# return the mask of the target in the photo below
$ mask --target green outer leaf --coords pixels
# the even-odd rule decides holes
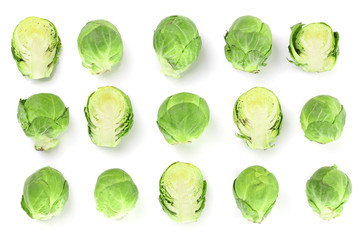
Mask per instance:
[[[62,45],[56,28],[54,24],[48,20],[36,17],[28,17],[20,22],[15,29],[13,35],[11,42],[11,50],[13,57],[16,62],[18,68],[22,75],[26,76],[30,79],[36,79],[47,78],[51,77],[54,67],[58,60],[59,52]],[[37,61],[33,61],[31,60],[34,56],[31,55],[31,45],[29,50],[29,48],[27,39],[32,39],[32,36],[27,35],[31,32],[31,28],[36,30],[44,34],[48,34],[48,38],[49,42],[47,47],[44,47],[45,51],[42,56],[35,56],[37,59]],[[38,69],[33,69],[33,65],[40,64],[39,58],[43,61],[44,64],[42,72],[38,72]]]
[[[25,104],[26,100],[24,100],[20,99],[18,106],[18,111],[17,116],[18,120],[21,124],[21,126],[24,131],[29,127],[30,123],[28,120],[28,118],[24,104]]]
[[[273,147],[277,137],[280,133],[283,117],[280,102],[274,93],[267,89],[262,87],[254,87],[240,96],[235,103],[233,110],[233,119],[241,134],[235,134],[240,138],[246,141],[247,145],[252,149],[267,149]],[[272,117],[269,121],[261,123],[261,126],[254,126],[255,122],[261,119],[257,116],[251,116],[247,113],[246,109],[253,109],[261,107],[264,108],[264,103],[266,103],[266,107],[270,107],[267,118]],[[264,132],[259,131],[264,127]],[[274,113],[274,116],[270,115]]]
[[[330,220],[336,217],[340,216],[343,209],[343,205],[349,200],[352,190],[352,185],[350,180],[348,176],[344,173],[338,169],[336,165],[330,167],[323,167],[317,170],[307,182],[306,185],[306,193],[309,205],[313,210],[315,212],[321,216],[324,220]]]
[[[95,20],[87,23],[82,29],[78,37],[78,48],[80,56],[82,60],[82,65],[90,71],[94,75],[103,73],[107,71],[111,71],[111,69],[114,65],[120,61],[123,53],[123,44],[120,33],[116,27],[111,23],[105,20]]]
[[[292,61],[288,59],[289,62],[293,63],[297,66],[303,67],[305,65],[296,61],[295,59],[300,59],[298,60],[299,62],[301,58],[299,55],[302,50],[303,52],[303,49],[296,49],[295,46],[296,45],[295,42],[298,36],[298,35],[302,28],[305,24],[299,23],[291,27],[290,43],[288,47],[290,55],[291,55],[292,59],[294,59],[294,61]]]
[[[324,144],[337,140],[341,136],[345,123],[346,117],[346,113],[344,108],[338,100],[338,99],[328,95],[320,95],[311,99],[306,103],[302,109],[300,117],[301,126],[306,136],[309,140]]]
[[[22,198],[21,205],[23,209],[28,215],[30,217],[34,219],[47,220],[61,213],[63,210],[68,198],[69,191],[69,187],[67,182],[61,173],[55,169],[48,167],[40,169],[28,177],[24,185],[23,194]]]
[[[251,73],[258,73],[261,66],[266,66],[265,62],[271,53],[272,47],[272,36],[270,28],[258,18],[251,16],[242,16],[235,20],[231,27],[224,37],[226,42],[225,49],[225,55],[228,61],[237,69]]]
[[[170,144],[178,144],[192,142],[200,136],[206,128],[209,122],[210,116],[210,112],[207,104],[205,100],[197,95],[190,93],[182,92],[168,97],[161,105],[158,111],[157,120],[157,124],[166,141]]]
[[[196,222],[205,206],[207,184],[202,175],[200,170],[192,164],[180,162],[175,162],[169,166],[161,176],[159,184],[160,193],[159,197],[159,201],[165,213],[177,223]],[[184,193],[175,187],[176,183],[180,184],[179,181],[183,181],[181,185],[187,185],[186,193],[187,195],[185,199]],[[180,176],[182,178],[186,177],[186,180],[176,178]],[[183,197],[181,199],[176,197]]]
[[[88,124],[88,133],[93,143],[98,146],[107,147],[116,147],[120,142],[122,137],[126,136],[132,127],[133,125],[133,114],[131,102],[129,97],[123,92],[119,89],[115,87],[109,86],[104,86],[106,87],[101,87],[96,91],[91,94],[88,99],[87,104],[84,109],[85,114]],[[114,94],[111,97],[114,102],[116,102],[118,109],[112,109],[116,111],[116,118],[113,119],[113,126],[101,123],[101,119],[106,113],[99,110],[95,111],[95,106],[100,103],[100,107],[101,105],[100,98],[106,94],[110,94],[108,93]],[[112,136],[106,136],[102,135],[102,132],[107,129],[109,129],[109,127],[113,127],[113,132]]]
[[[335,43],[334,48],[332,52],[329,54],[332,55],[335,59],[336,62],[337,58],[338,57],[340,52],[339,47],[339,34],[338,32],[334,32]]]
[[[98,178],[95,186],[94,195],[96,203],[97,210],[103,213],[105,217],[109,218],[118,219],[126,216],[129,212],[133,210],[137,202],[138,198],[138,189],[130,176],[124,171],[120,169],[115,168],[104,171]]]
[[[181,73],[185,71],[197,60],[201,47],[202,42],[195,24],[190,19],[183,16],[176,15],[170,16],[162,20],[157,27],[154,33],[153,40],[153,46],[161,64],[161,72],[165,75],[176,78],[179,78]]]
[[[266,170],[266,169],[260,166],[255,165],[244,170],[238,176],[234,181],[233,186],[233,193],[238,207],[241,211],[244,218],[256,223],[261,223],[270,212],[272,209],[276,201],[278,195],[279,189],[278,183],[274,175]]]
[[[48,93],[41,93],[33,95],[27,99],[24,100],[20,99],[18,107],[18,112],[17,116],[23,130],[28,137],[32,137],[35,141],[35,150],[44,151],[54,148],[58,143],[57,137],[63,132],[65,131],[69,123],[69,110],[65,106],[62,100],[56,95]]]

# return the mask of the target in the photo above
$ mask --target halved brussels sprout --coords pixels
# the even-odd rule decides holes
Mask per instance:
[[[133,124],[133,115],[131,103],[129,97],[118,88],[110,86],[101,87],[89,96],[86,107],[84,109],[85,115],[88,122],[88,133],[93,143],[98,146],[107,147],[116,147],[119,143],[122,137],[124,137],[130,130]]]
[[[241,172],[235,180],[233,186],[233,192],[238,208],[241,210],[243,217],[254,223],[261,223],[271,211],[275,203],[278,196],[279,188],[278,183],[274,175],[261,166],[255,166],[250,167]]]
[[[312,23],[305,26],[305,24],[299,23],[291,27],[291,31],[289,50],[291,56],[294,61],[289,61],[300,67],[307,72],[319,72],[330,71],[335,66],[339,53],[338,40],[339,42],[339,35],[336,31],[334,33],[328,24],[321,22],[319,23]]]
[[[181,73],[187,70],[193,62],[195,62],[198,57],[201,47],[201,39],[195,24],[190,19],[183,16],[174,15],[166,18],[161,21],[154,32],[153,41],[153,46],[158,57],[161,67],[161,72],[165,75],[176,78],[179,78]]]
[[[120,33],[116,27],[111,23],[105,20],[95,20],[87,23],[82,29],[78,37],[78,48],[80,56],[82,60],[82,65],[89,70],[92,75],[100,74],[111,70],[112,66],[113,66],[120,61],[123,51],[123,44]]]
[[[205,179],[204,181],[200,170],[192,164],[180,162],[177,162],[170,165],[162,175],[160,181],[160,193],[159,200],[164,211],[169,217],[178,223],[195,222],[200,216],[205,204],[205,197],[207,185]]]
[[[233,119],[240,132],[237,136],[246,141],[247,145],[252,149],[267,149],[273,147],[277,136],[279,135],[283,118],[280,104],[278,99],[274,93],[265,88],[259,87],[255,87],[240,96],[236,101],[233,112]]]
[[[251,16],[243,16],[236,19],[225,36],[226,45],[225,46],[225,55],[228,61],[237,69],[252,73],[258,73],[261,66],[266,66],[265,62],[271,53],[272,47],[272,36],[270,28],[258,18]]]
[[[30,79],[38,79],[50,77],[56,63],[58,59],[58,55],[61,48],[61,42],[54,24],[49,21],[48,20],[36,17],[28,17],[20,22],[15,29],[11,43],[11,48],[13,57],[15,60],[18,68],[22,75],[26,76]]]
[[[206,128],[209,122],[210,114],[208,106],[205,100],[197,95],[190,93],[182,92],[168,97],[161,105],[158,111],[157,120],[157,124],[166,141],[170,144],[178,144],[191,142],[197,139],[203,132]]]
[[[118,219],[122,218],[132,211],[135,206],[138,199],[138,191],[137,187],[130,176],[124,171],[120,169],[110,169],[105,171],[98,177],[95,188],[94,195],[96,203],[97,210],[103,213],[105,217],[114,219]]]
[[[335,98],[331,96],[325,95],[320,95],[311,99],[306,103],[302,109],[300,117],[301,126],[305,134],[305,137],[312,141],[324,144],[337,140],[341,136],[345,123],[346,117],[346,113],[344,108],[339,101]]]
[[[27,99],[20,99],[18,106],[18,110],[17,117],[26,136],[33,138],[35,141],[35,149],[39,151],[45,151],[56,147],[59,142],[57,138],[60,134],[66,130],[69,122],[69,110],[65,106],[62,100],[56,95],[48,93],[41,93],[33,95]]]
[[[325,220],[330,220],[336,217],[340,216],[343,209],[343,205],[349,200],[352,190],[352,185],[350,180],[348,176],[344,173],[338,169],[336,165],[330,167],[323,167],[317,170],[311,177],[307,182],[306,187],[306,193],[309,205],[315,213],[319,214],[320,217]]]
[[[63,210],[68,198],[69,192],[69,187],[67,182],[62,174],[58,171],[50,167],[45,167],[40,169],[31,175],[27,178],[24,185],[21,206],[28,216],[32,218],[32,219],[47,220],[61,213]]]

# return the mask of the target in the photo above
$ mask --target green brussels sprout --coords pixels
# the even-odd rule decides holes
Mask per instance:
[[[13,57],[21,74],[31,79],[36,79],[49,78],[58,59],[58,55],[61,48],[61,42],[54,24],[49,21],[48,20],[36,17],[28,17],[20,22],[15,29],[11,43],[11,49]]]
[[[39,151],[45,151],[56,147],[59,142],[57,138],[60,134],[66,130],[69,122],[69,110],[65,106],[62,100],[56,95],[48,93],[41,93],[33,95],[27,99],[20,99],[18,106],[18,110],[17,117],[26,136],[33,138],[35,141],[35,149]]]
[[[133,114],[130,100],[128,96],[118,88],[110,86],[105,87],[101,87],[90,95],[88,99],[87,104],[84,109],[85,114],[88,124],[88,133],[93,143],[98,146],[107,147],[116,147],[119,143],[122,137],[126,136],[133,124]]]
[[[344,173],[338,169],[336,165],[330,167],[323,167],[317,170],[311,177],[307,182],[306,187],[306,193],[309,205],[315,213],[319,214],[320,217],[325,220],[330,220],[336,217],[340,216],[343,209],[343,205],[349,200],[352,190],[352,185],[350,180],[348,176]]]
[[[158,57],[161,67],[161,71],[164,75],[176,78],[179,78],[181,73],[187,70],[191,65],[191,64],[197,60],[201,47],[201,39],[195,24],[190,19],[183,16],[174,15],[166,18],[161,21],[154,32],[153,41],[153,46]]]
[[[272,50],[272,36],[270,28],[258,18],[251,16],[243,16],[236,19],[225,36],[225,55],[227,60],[232,64],[234,68],[251,73],[258,73],[261,66],[266,66],[265,62],[270,55]]]
[[[278,183],[274,175],[261,166],[256,166],[256,165],[246,169],[240,173],[233,183],[233,192],[238,208],[241,210],[243,217],[254,223],[261,223],[271,211],[275,203],[278,196],[279,188]]]
[[[208,106],[205,100],[197,95],[190,93],[182,92],[168,97],[161,105],[158,111],[157,120],[157,124],[166,141],[170,144],[178,144],[191,142],[197,139],[203,132],[206,128],[209,122],[210,114]]]
[[[101,174],[98,178],[96,184],[94,194],[96,205],[98,211],[103,213],[105,217],[113,219],[118,219],[122,218],[132,211],[135,206],[138,199],[138,191],[137,187],[130,176],[124,171],[120,169],[109,169]]]
[[[69,192],[69,187],[67,182],[62,174],[58,171],[50,167],[45,167],[40,169],[31,175],[27,178],[24,185],[22,198],[21,203],[21,208],[26,212],[29,217],[33,219],[46,220],[50,219],[54,216],[59,215],[63,210],[68,198]]]
[[[237,136],[246,141],[247,145],[252,149],[267,149],[273,147],[277,136],[279,135],[283,119],[281,107],[278,99],[274,93],[265,88],[259,87],[255,87],[240,96],[236,101],[233,112],[233,119],[240,132]]]
[[[331,96],[325,95],[320,95],[311,99],[306,103],[302,109],[300,117],[301,126],[304,132],[306,137],[310,140],[323,144],[331,142],[338,139],[341,135],[345,124],[346,117],[346,113],[344,108],[339,101],[335,98]]]
[[[79,53],[82,60],[82,65],[89,70],[92,75],[99,74],[112,70],[110,69],[120,61],[123,51],[123,44],[121,36],[118,30],[114,25],[109,22],[105,20],[95,20],[87,23],[82,29],[79,35],[77,40]]]
[[[162,175],[160,181],[160,192],[159,201],[165,213],[177,223],[196,222],[205,206],[205,198],[207,186],[206,182],[203,178],[201,171],[192,164],[180,162],[176,162],[171,164]]]
[[[333,32],[328,24],[321,22],[319,23],[312,23],[302,27],[306,24],[299,23],[291,27],[291,32],[289,48],[289,52],[293,60],[294,61],[288,60],[292,63],[300,67],[307,72],[319,72],[330,71],[335,66],[339,53],[338,40],[339,42],[339,35],[337,32]]]

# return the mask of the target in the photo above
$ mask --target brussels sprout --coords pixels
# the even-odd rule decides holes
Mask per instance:
[[[11,43],[11,49],[13,57],[15,60],[18,68],[21,73],[31,79],[49,78],[58,59],[58,55],[61,48],[61,42],[54,24],[49,21],[48,20],[36,17],[28,17],[20,22],[15,29]]]
[[[161,21],[154,33],[153,40],[153,46],[158,57],[161,67],[161,72],[165,75],[176,78],[179,78],[181,73],[187,70],[193,62],[195,62],[198,57],[201,47],[201,39],[195,24],[188,18],[181,16],[170,16]]]
[[[330,220],[336,217],[340,216],[343,209],[343,205],[348,201],[352,191],[352,185],[350,180],[348,176],[344,173],[338,169],[336,165],[330,167],[323,167],[317,170],[311,177],[307,182],[306,187],[306,193],[309,204],[313,211],[320,215],[321,218],[325,220]]]
[[[210,115],[208,106],[205,100],[197,95],[183,92],[168,97],[161,105],[158,111],[157,120],[157,124],[166,141],[170,144],[175,144],[188,143],[193,141],[199,137],[208,125]]]
[[[135,184],[130,176],[124,171],[120,169],[109,169],[101,174],[98,178],[96,184],[94,194],[95,199],[97,208],[98,211],[103,213],[105,217],[114,219],[118,219],[123,217],[127,215],[135,206],[138,199],[138,190]]]
[[[120,34],[115,26],[109,22],[105,20],[95,20],[87,23],[82,29],[78,37],[78,48],[80,56],[82,60],[82,65],[90,71],[90,73],[94,75],[103,73],[107,71],[110,71],[113,66],[120,61],[123,51],[123,43]]]
[[[35,149],[39,151],[45,151],[54,148],[59,142],[57,138],[60,134],[66,130],[69,122],[69,113],[68,108],[66,108],[62,100],[56,95],[48,93],[41,93],[33,95],[27,99],[20,99],[18,109],[17,117],[26,136],[31,137],[35,140]]]
[[[62,174],[58,171],[50,167],[45,167],[40,169],[28,177],[24,185],[21,206],[28,216],[32,218],[32,219],[47,220],[61,213],[63,210],[68,198],[69,191],[69,187],[67,182]]]
[[[200,216],[205,204],[205,198],[207,185],[205,180],[203,178],[201,171],[196,167],[189,163],[177,162],[170,165],[162,175],[160,181],[160,192],[159,201],[165,213],[177,223],[196,222]]]
[[[116,147],[119,143],[122,137],[126,135],[132,127],[133,123],[133,115],[131,103],[129,97],[118,88],[110,86],[101,87],[89,96],[86,107],[84,109],[86,118],[88,122],[88,133],[93,143],[98,146],[107,147]]]
[[[329,25],[322,23],[315,23],[309,24],[303,27],[306,24],[299,23],[291,27],[291,32],[289,48],[289,53],[294,61],[288,60],[301,68],[307,72],[319,72],[330,71],[334,67],[339,54],[339,46],[338,48],[339,35],[337,32],[333,32]]]
[[[243,217],[254,223],[261,223],[271,211],[276,201],[278,195],[279,189],[278,183],[274,175],[261,166],[256,166],[256,165],[246,169],[240,173],[233,183],[233,192],[238,208],[241,210]]]
[[[241,16],[234,22],[225,36],[225,55],[228,61],[237,69],[251,73],[258,73],[261,66],[266,66],[265,62],[271,53],[272,47],[272,36],[270,28],[258,18],[251,16]]]
[[[233,119],[240,132],[237,136],[246,141],[247,145],[252,149],[267,149],[272,147],[278,135],[279,135],[283,117],[279,101],[274,93],[267,89],[260,87],[255,87],[240,96],[236,101],[233,112]]]
[[[345,124],[346,114],[345,109],[337,99],[331,96],[325,95],[320,95],[311,99],[306,103],[302,109],[300,117],[301,126],[306,136],[309,140],[324,144],[331,142],[338,139],[341,135]]]

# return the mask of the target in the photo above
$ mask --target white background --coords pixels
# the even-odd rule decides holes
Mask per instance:
[[[359,135],[360,131],[359,82],[359,13],[354,1],[307,0],[297,1],[203,1],[106,1],[89,1],[61,1],[9,1],[2,3],[0,18],[1,30],[0,46],[1,86],[0,102],[1,106],[0,171],[0,239],[210,239],[334,239],[359,239],[358,225],[360,213]],[[10,44],[13,31],[18,23],[29,15],[50,19],[57,28],[63,45],[58,63],[52,78],[48,80],[30,80],[21,76],[11,55]],[[279,98],[284,114],[283,128],[274,148],[264,151],[254,151],[249,149],[244,142],[235,136],[237,129],[232,120],[232,107],[240,95],[254,86],[263,86],[273,91]],[[197,223],[176,224],[162,210],[158,200],[158,182],[163,171],[174,161],[190,162],[200,169],[208,183],[206,206]],[[87,123],[83,112],[88,96],[99,87],[113,85],[123,90],[131,99],[134,111],[134,126],[116,149],[97,148],[90,140],[87,133]],[[162,19],[173,14],[184,15],[193,20],[199,29],[203,44],[198,61],[178,80],[163,76],[152,45],[153,32]],[[56,148],[48,152],[36,152],[33,147],[33,141],[25,136],[16,118],[18,101],[40,92],[49,92],[59,95],[70,110],[70,124]],[[156,126],[157,109],[166,97],[182,91],[194,92],[206,99],[211,111],[211,119],[208,128],[196,142],[186,145],[171,146],[166,142]],[[306,73],[287,61],[289,54],[287,49],[291,26],[299,22],[307,23],[324,21],[340,34],[340,55],[334,70],[324,73]],[[273,34],[273,51],[267,62],[268,66],[255,75],[235,70],[224,56],[224,36],[234,20],[243,15],[255,15],[269,25]],[[63,213],[49,221],[31,220],[20,207],[23,184],[28,176],[43,166],[51,166],[62,172],[70,186],[70,195]],[[236,205],[232,192],[232,182],[243,169],[255,164],[264,166],[276,176],[280,186],[279,197],[272,211],[262,224],[253,224],[244,219]],[[86,22],[96,19],[106,19],[118,27],[124,43],[124,52],[122,60],[111,72],[98,76],[93,76],[82,66],[77,47],[77,36]],[[336,165],[352,179],[353,192],[340,217],[329,222],[322,220],[308,206],[305,191],[306,181],[318,167]],[[307,100],[319,94],[327,94],[337,97],[346,109],[347,117],[344,131],[340,139],[333,143],[322,145],[310,141],[304,137],[299,121],[301,108]],[[119,221],[109,220],[96,210],[93,194],[94,187],[98,174],[113,167],[121,168],[129,173],[137,185],[140,193],[136,208],[125,218]]]

